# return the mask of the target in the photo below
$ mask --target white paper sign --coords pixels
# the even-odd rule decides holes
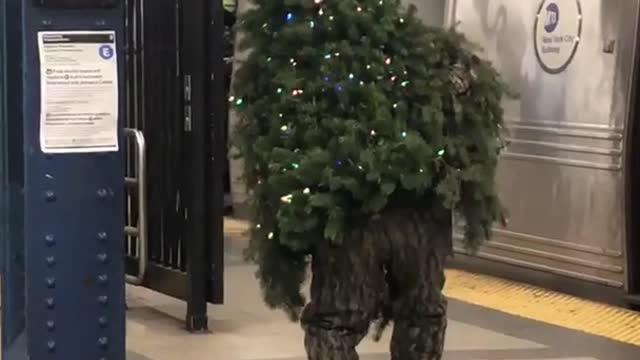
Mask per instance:
[[[579,44],[582,27],[582,19],[581,6],[579,0],[543,0],[538,11],[535,26],[535,47],[538,60],[543,69],[548,72],[554,74],[564,71],[571,62],[577,50]]]
[[[41,80],[40,146],[44,153],[82,153],[118,151],[118,75],[115,31],[61,31],[59,32],[42,32],[38,34]]]

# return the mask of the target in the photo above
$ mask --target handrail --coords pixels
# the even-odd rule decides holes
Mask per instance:
[[[137,174],[136,178],[125,178],[126,185],[136,185],[138,192],[138,224],[137,228],[129,226],[125,227],[125,233],[130,236],[138,238],[138,276],[126,275],[126,282],[133,285],[142,285],[146,274],[148,257],[147,254],[148,241],[147,232],[147,210],[146,212],[147,196],[146,167],[146,144],[143,132],[139,130],[127,128],[125,131],[125,136],[134,138],[137,149],[135,167]]]

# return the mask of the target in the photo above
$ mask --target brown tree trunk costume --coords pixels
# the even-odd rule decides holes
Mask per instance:
[[[306,333],[305,346],[310,360],[355,360],[359,358],[355,348],[367,334],[373,321],[379,318],[380,312],[387,312],[395,323],[391,343],[391,360],[438,360],[442,358],[447,322],[446,318],[447,300],[443,294],[445,258],[451,253],[451,233],[443,230],[451,228],[450,218],[446,216],[436,220],[412,211],[395,212],[371,221],[362,231],[355,231],[339,246],[326,245],[314,251],[312,264],[313,278],[311,289],[311,301],[304,311],[302,322]],[[429,234],[443,234],[441,239],[429,238]],[[435,225],[440,231],[433,231]]]

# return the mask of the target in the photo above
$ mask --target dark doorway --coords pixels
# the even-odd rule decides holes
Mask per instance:
[[[626,212],[627,234],[626,245],[628,285],[629,291],[628,299],[631,304],[636,307],[640,307],[640,62],[636,58],[634,66],[633,84],[631,98],[631,114],[627,126],[626,149],[627,163],[625,164],[626,174],[625,173],[627,207]],[[640,50],[640,44],[636,44],[637,49],[636,51]]]
[[[627,254],[627,269],[629,293],[628,299],[631,304],[635,306],[640,306],[640,127],[636,124],[629,124],[631,127],[628,146],[629,158],[626,177],[627,177],[627,221],[628,225],[626,250]],[[637,123],[640,119],[637,115],[632,118],[634,123]],[[635,108],[639,104],[634,104]]]

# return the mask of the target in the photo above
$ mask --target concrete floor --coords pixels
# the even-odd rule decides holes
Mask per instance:
[[[281,313],[268,310],[262,303],[258,287],[254,279],[252,267],[241,262],[238,247],[231,244],[226,265],[226,306],[210,306],[210,333],[196,335],[185,333],[182,320],[186,306],[181,302],[141,288],[129,288],[127,296],[130,309],[128,313],[128,360],[194,360],[199,359],[242,360],[306,360],[302,343],[302,332],[297,324],[290,323]],[[640,360],[640,349],[626,345],[564,329],[530,321],[455,301],[450,304],[450,325],[447,339],[445,360]],[[387,351],[389,331],[387,337],[377,344],[368,339],[360,346],[361,360],[377,360],[388,359]]]

